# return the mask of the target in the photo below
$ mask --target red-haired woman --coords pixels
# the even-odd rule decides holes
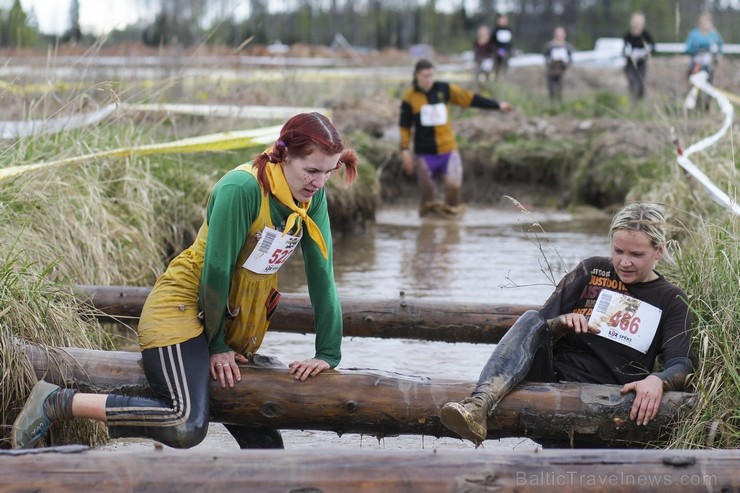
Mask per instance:
[[[279,269],[299,244],[302,248],[310,297],[315,317],[315,356],[290,363],[290,372],[302,381],[338,364],[341,357],[342,316],[333,276],[331,232],[324,186],[330,175],[344,165],[344,180],[350,184],[357,175],[357,154],[346,147],[331,120],[317,112],[295,115],[284,124],[276,143],[249,163],[240,166],[224,175],[212,190],[207,204],[206,219],[192,245],[175,258],[156,282],[143,308],[138,333],[145,373],[155,398],[107,394],[84,394],[40,381],[35,387],[15,423],[12,437],[14,448],[30,447],[44,436],[52,423],[78,417],[106,422],[111,437],[141,437],[154,439],[172,447],[187,448],[197,445],[206,437],[209,420],[209,378],[220,382],[221,387],[233,387],[241,378],[239,365],[250,361],[260,346],[280,296],[276,289]],[[278,431],[227,426],[242,447],[283,447]]]

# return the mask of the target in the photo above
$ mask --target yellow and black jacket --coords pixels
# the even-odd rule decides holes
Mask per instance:
[[[445,154],[457,148],[455,137],[449,118],[444,124],[435,126],[425,126],[421,124],[421,109],[426,105],[433,105],[441,103],[447,106],[451,104],[463,107],[476,107],[488,109],[499,109],[500,105],[497,101],[483,97],[456,84],[440,81],[436,81],[428,92],[423,92],[415,83],[405,91],[402,97],[399,122],[401,138],[401,149],[410,149],[412,127],[414,135],[414,152],[418,154]]]

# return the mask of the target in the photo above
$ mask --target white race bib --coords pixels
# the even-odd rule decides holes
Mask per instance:
[[[553,47],[550,52],[551,60],[555,61],[559,61],[568,62],[569,57],[567,48],[563,47]]]
[[[712,54],[707,52],[703,52],[698,54],[694,56],[694,63],[702,65],[707,66],[711,65],[712,61]]]
[[[443,103],[439,103],[435,104],[429,104],[421,106],[420,115],[420,119],[422,126],[439,126],[447,123],[447,106]]]
[[[512,37],[512,32],[509,30],[500,30],[496,32],[496,40],[500,43],[507,43],[511,41]]]
[[[589,323],[601,329],[600,336],[632,348],[644,354],[649,348],[657,332],[662,310],[645,302],[627,295],[604,289],[599,294],[593,311],[589,319]]]
[[[646,58],[648,55],[648,50],[644,48],[632,48],[631,54],[630,55],[632,59],[636,60],[640,60]]]
[[[301,240],[301,236],[295,236],[288,234],[283,235],[283,233],[272,228],[266,226],[260,234],[257,244],[252,252],[243,265],[243,267],[253,272],[260,274],[271,274],[278,271],[281,266],[285,263],[295,250]]]
[[[493,69],[493,59],[489,58],[485,58],[487,59],[482,60],[480,66],[481,70],[485,72],[491,72]]]

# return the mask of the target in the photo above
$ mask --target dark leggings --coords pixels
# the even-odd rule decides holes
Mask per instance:
[[[645,92],[645,83],[647,71],[647,65],[645,61],[632,62],[629,59],[625,68],[625,73],[628,80],[629,90],[631,97],[635,100],[643,99]]]
[[[106,413],[110,438],[134,437],[149,438],[175,448],[189,448],[199,444],[206,437],[209,421],[209,404],[210,356],[205,336],[200,336],[178,344],[142,351],[142,360],[146,377],[155,397],[138,397],[110,394],[106,402]],[[282,438],[278,430],[231,424],[224,424],[241,448],[283,448]],[[279,364],[267,358],[258,358],[256,354],[253,363],[259,366],[272,366]]]
[[[562,102],[563,78],[562,72],[557,74],[547,74],[547,84],[548,92],[551,102]]]
[[[557,378],[553,366],[553,361],[551,345],[551,334],[546,320],[538,311],[529,310],[518,319],[496,346],[480,375],[477,385],[472,395],[484,399],[493,407],[515,386],[522,381],[543,382],[556,382]]]
[[[108,422],[109,434],[112,438],[131,437],[151,438],[174,448],[190,448],[200,443],[206,436],[209,420],[209,387],[210,360],[207,342],[203,335],[175,345],[143,350],[142,359],[146,377],[155,397],[109,395],[106,402],[106,414]]]

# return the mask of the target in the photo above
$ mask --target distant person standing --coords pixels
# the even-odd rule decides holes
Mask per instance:
[[[573,47],[566,41],[566,31],[561,25],[554,29],[553,39],[546,43],[543,53],[545,58],[546,70],[546,76],[548,92],[551,103],[562,103],[562,89],[564,74],[569,66],[572,64],[572,55],[574,51]]]
[[[474,72],[475,82],[479,90],[484,89],[484,84],[488,82],[494,65],[494,47],[492,41],[490,29],[484,25],[480,25],[477,30],[475,39],[473,42],[474,64],[475,62]],[[483,77],[483,82],[480,81]]]
[[[509,103],[496,101],[467,90],[456,84],[435,80],[435,68],[432,62],[423,58],[415,64],[412,85],[405,90],[402,96],[399,122],[401,141],[402,170],[410,175],[416,170],[421,196],[419,215],[423,216],[431,212],[436,212],[450,217],[465,211],[460,201],[463,168],[455,137],[449,117],[448,106],[473,107],[510,112],[513,108]],[[435,200],[437,178],[443,181],[445,198],[443,204]],[[412,133],[414,155],[411,154]]]
[[[499,80],[502,75],[508,70],[508,62],[512,54],[513,46],[513,34],[509,26],[508,17],[504,14],[500,14],[496,16],[495,25],[492,37],[492,41],[495,49],[494,61],[495,69],[495,79]]]
[[[703,70],[707,72],[710,83],[713,78],[715,65],[718,63],[722,56],[723,50],[723,39],[713,26],[712,18],[709,13],[703,13],[698,17],[697,27],[691,30],[685,42],[685,53],[689,54],[691,58],[688,74],[690,76],[698,72]]]
[[[654,51],[655,43],[652,36],[645,28],[645,17],[643,13],[639,12],[634,12],[630,19],[630,29],[623,37],[624,43],[623,54],[626,60],[625,73],[628,82],[629,92],[633,101],[638,101],[644,98],[647,69],[647,60]]]

